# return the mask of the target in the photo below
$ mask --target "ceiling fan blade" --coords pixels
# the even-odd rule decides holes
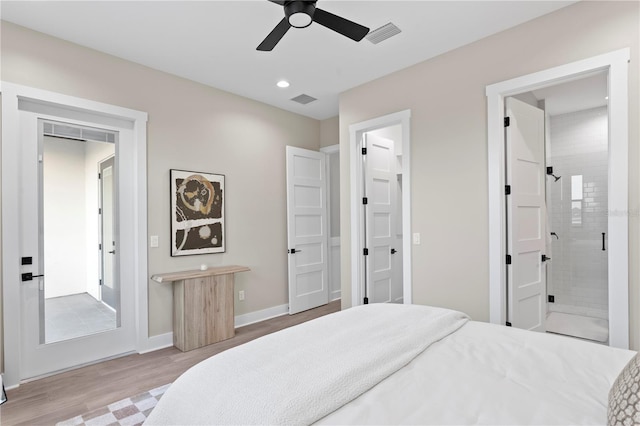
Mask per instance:
[[[369,28],[363,26],[347,19],[341,17],[325,11],[321,9],[316,8],[314,13],[313,20],[319,24],[324,26],[356,41],[362,40],[369,32]]]
[[[257,50],[262,51],[271,51],[283,37],[289,29],[290,25],[287,18],[283,18],[269,34],[257,48]]]
[[[268,0],[271,2],[278,4],[282,6],[284,6],[285,2],[284,0]]]

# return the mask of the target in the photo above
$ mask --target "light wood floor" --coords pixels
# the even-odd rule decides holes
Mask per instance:
[[[7,392],[8,401],[0,407],[0,425],[51,425],[109,404],[171,382],[193,365],[217,353],[270,333],[340,310],[340,300],[327,305],[291,316],[287,315],[236,329],[236,335],[231,339],[188,352],[182,352],[174,347],[164,349],[141,355],[135,354],[81,368],[23,384],[16,389]]]

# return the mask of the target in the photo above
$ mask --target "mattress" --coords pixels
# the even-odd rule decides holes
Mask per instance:
[[[171,386],[146,421],[150,424],[368,424],[606,424],[608,392],[616,377],[635,352],[612,348],[563,336],[538,333],[468,320],[463,313],[415,305],[370,305],[346,310],[269,335],[219,354],[191,368]]]

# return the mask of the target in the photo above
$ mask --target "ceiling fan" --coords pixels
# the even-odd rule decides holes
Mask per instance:
[[[317,0],[288,0],[284,1],[268,0],[274,3],[281,5],[284,9],[285,16],[268,35],[256,49],[260,51],[271,51],[291,27],[300,28],[308,27],[313,21],[319,24],[350,38],[355,41],[360,41],[368,34],[369,28],[323,10],[315,7]]]

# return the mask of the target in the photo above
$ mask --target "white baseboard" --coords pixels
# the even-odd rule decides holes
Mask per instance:
[[[240,315],[235,316],[235,327],[237,328],[245,326],[251,324],[287,314],[289,312],[289,308],[288,304],[284,304],[277,306],[273,307],[262,310]]]
[[[289,310],[288,304],[284,304],[262,310],[235,316],[234,325],[237,328],[283,315],[287,314]],[[144,349],[140,350],[138,353],[142,354],[173,346],[173,333],[169,332],[160,335],[150,336],[144,346]]]
[[[138,353],[142,354],[173,346],[173,333],[169,332],[161,335],[149,336],[145,345],[144,349],[138,351]]]

